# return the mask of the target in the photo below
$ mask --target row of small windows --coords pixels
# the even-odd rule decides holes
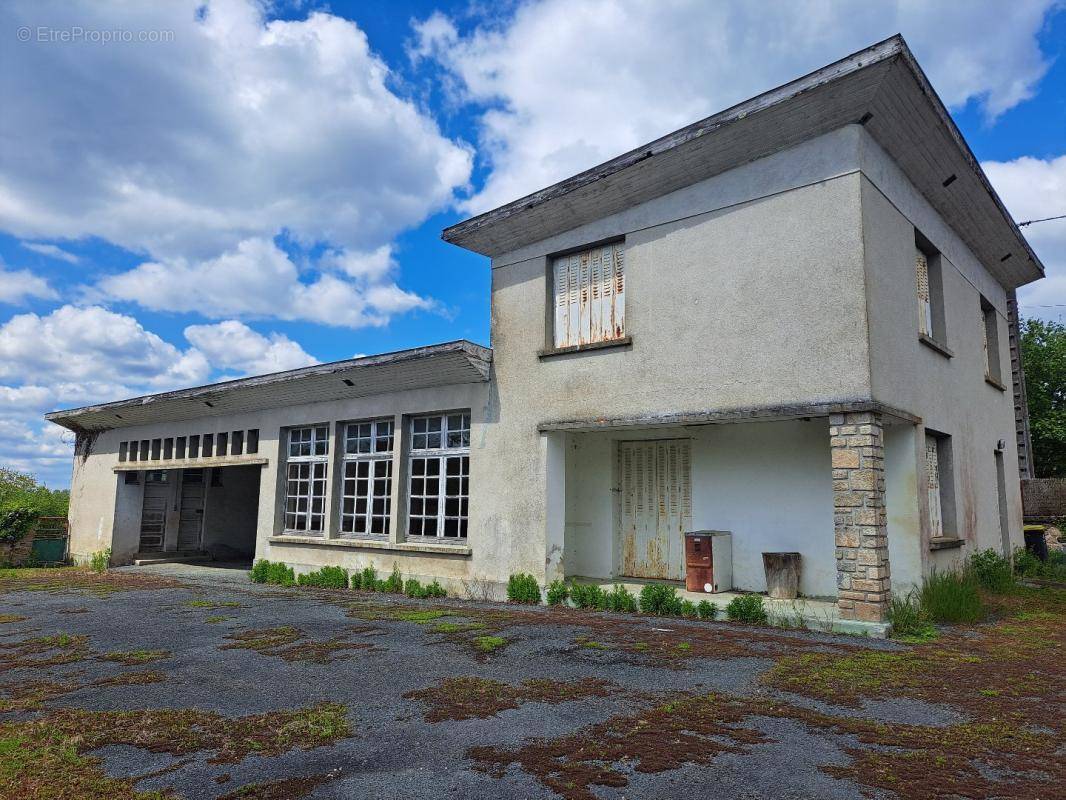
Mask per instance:
[[[468,532],[470,412],[419,416],[409,419],[411,442],[408,464],[407,536],[458,540],[466,538]],[[390,534],[393,479],[394,422],[390,419],[346,423],[343,432],[343,451],[340,456],[339,532],[342,537],[383,536]],[[316,425],[290,429],[288,434],[284,523],[285,531],[320,533],[325,530],[325,511],[329,464],[329,425]]]
[[[259,429],[251,429],[223,433],[124,441],[119,443],[118,460],[122,462],[152,461],[177,459],[181,460],[203,458],[256,454],[259,446]]]

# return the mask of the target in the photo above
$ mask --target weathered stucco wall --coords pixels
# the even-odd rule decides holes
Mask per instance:
[[[980,300],[982,295],[997,309],[999,354],[1005,384],[1010,382],[1005,290],[907,181],[896,166],[873,141],[864,135],[862,153],[864,176],[862,183],[863,239],[866,255],[870,329],[870,364],[874,399],[919,415],[927,428],[951,436],[958,535],[977,548],[1002,548],[994,450],[1003,440],[1011,543],[1022,543],[1020,491],[1012,393],[986,383]],[[955,355],[950,359],[919,342],[914,253],[914,229],[919,230],[941,253],[946,344]],[[917,493],[922,510],[925,567],[947,568],[961,556],[960,551],[929,552],[925,491]],[[924,481],[924,460],[914,477]]]
[[[566,548],[562,570],[567,574],[599,578],[618,577],[620,564],[615,496],[619,485],[616,463],[618,441],[685,437],[692,442],[692,530],[729,530],[732,534],[733,588],[755,591],[766,591],[762,552],[794,551],[803,554],[800,592],[808,596],[834,596],[836,589],[832,486],[827,419],[803,421],[727,424],[685,429],[569,434],[567,443]]]
[[[486,493],[485,517],[492,538],[509,545],[513,567],[543,575],[555,568],[545,562],[545,518],[549,492],[544,477],[548,438],[537,434],[537,425],[546,421],[624,417],[855,399],[870,396],[857,166],[859,133],[849,127],[811,142],[514,253],[494,259],[492,328],[500,423],[488,429],[484,457],[494,461],[493,480],[507,491]],[[618,235],[626,238],[626,333],[633,338],[632,347],[537,359],[550,334],[546,311],[549,254]]]
[[[375,550],[355,550],[333,546],[271,545],[268,539],[278,531],[277,516],[279,469],[279,437],[283,427],[329,422],[334,438],[338,430],[334,423],[402,414],[411,415],[471,408],[471,477],[472,493],[492,483],[481,476],[483,470],[491,473],[491,466],[476,454],[483,439],[483,426],[494,416],[486,383],[476,383],[392,393],[341,401],[281,407],[253,413],[205,417],[190,421],[116,429],[101,433],[85,463],[76,462],[72,484],[71,553],[80,560],[111,545],[116,562],[128,561],[137,550],[144,484],[128,485],[112,470],[118,463],[118,446],[121,441],[162,438],[259,428],[259,452],[252,457],[266,459],[266,465],[240,468],[255,471],[259,477],[258,502],[252,516],[256,529],[255,556],[313,568],[334,562],[358,568],[371,562],[391,568],[393,554]],[[474,563],[491,560],[491,547],[486,546],[469,557],[396,555],[396,560],[407,561],[427,575],[434,574],[438,562],[452,565],[446,568],[464,576],[483,568]],[[215,524],[224,512],[211,500],[218,487],[209,488],[205,524],[205,544],[230,535]],[[471,532],[484,525],[478,515],[482,504],[471,498]],[[174,468],[198,465],[194,462],[173,461]],[[336,517],[336,510],[331,503],[329,516]],[[330,461],[330,475],[334,474],[335,462]],[[331,448],[336,455],[336,440]]]

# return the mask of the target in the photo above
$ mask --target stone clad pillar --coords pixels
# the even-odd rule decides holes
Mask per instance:
[[[868,621],[882,621],[886,619],[890,603],[890,580],[885,495],[883,426],[880,414],[873,412],[850,412],[830,415],[830,423],[838,596],[838,606],[841,618]]]

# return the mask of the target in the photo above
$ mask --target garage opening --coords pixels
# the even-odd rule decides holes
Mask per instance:
[[[140,556],[181,557],[209,557],[215,561],[250,562],[254,554],[258,515],[261,469],[260,465],[248,465],[125,472],[124,482],[129,489],[131,484],[141,483],[139,540],[137,550]]]

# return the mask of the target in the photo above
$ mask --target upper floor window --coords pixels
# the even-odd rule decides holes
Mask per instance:
[[[317,425],[289,429],[288,439],[284,528],[288,531],[299,531],[320,532],[324,531],[326,486],[329,446],[327,425]]]
[[[412,434],[409,469],[408,535],[459,539],[466,538],[468,525],[469,479],[470,413],[465,412],[418,417],[411,420]]]
[[[941,255],[920,233],[916,232],[914,255],[917,290],[919,334],[941,345],[946,345],[946,336],[944,314]]]
[[[346,426],[343,459],[343,473],[340,524],[341,534],[363,534],[386,535],[390,532],[390,523],[394,432],[392,419],[351,423]]]
[[[624,246],[621,241],[554,258],[553,264],[554,332],[554,344],[556,348],[570,347],[625,338],[624,302],[625,286],[624,263]]]
[[[998,314],[995,309],[983,295],[980,300],[984,358],[986,379],[998,385],[1002,385],[1002,376],[1000,358]]]

